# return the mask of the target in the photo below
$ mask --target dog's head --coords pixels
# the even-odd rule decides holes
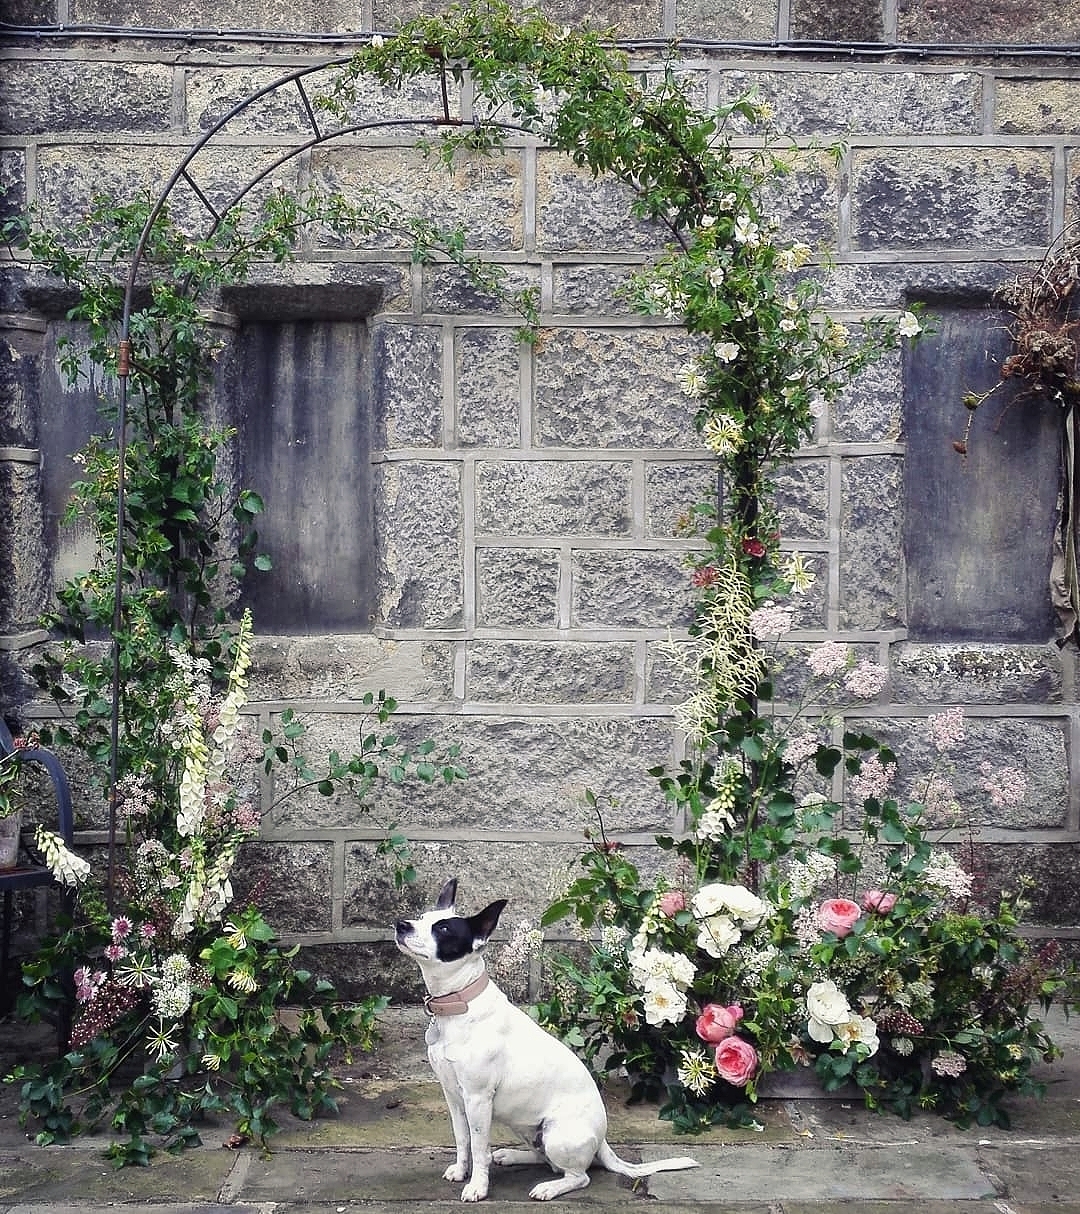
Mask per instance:
[[[496,928],[500,914],[507,904],[505,899],[496,900],[474,916],[460,916],[455,907],[457,880],[452,878],[442,888],[434,909],[413,920],[399,920],[395,925],[395,943],[400,950],[410,956],[422,967],[453,966],[481,950]]]

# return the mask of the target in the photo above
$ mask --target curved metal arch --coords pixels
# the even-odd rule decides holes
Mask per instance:
[[[346,136],[372,130],[438,126],[466,126],[466,121],[447,117],[445,87],[442,95],[444,115],[425,118],[380,118],[328,131],[322,130],[303,82],[307,77],[347,65],[351,58],[340,58],[294,70],[249,94],[229,110],[193,144],[160,191],[147,216],[132,255],[125,286],[117,360],[118,399],[117,422],[117,480],[116,537],[112,657],[107,898],[109,910],[113,909],[116,859],[120,660],[118,637],[123,623],[122,603],[124,540],[127,407],[131,361],[130,323],[137,280],[151,232],[176,185],[185,180],[213,219],[205,235],[210,238],[228,215],[262,181],[288,161],[313,148]],[[187,171],[196,157],[225,127],[257,101],[295,85],[313,134],[292,146],[247,181],[220,210],[215,208]],[[484,119],[484,126],[526,135],[535,133],[520,124]]]

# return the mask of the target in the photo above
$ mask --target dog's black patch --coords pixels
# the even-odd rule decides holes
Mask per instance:
[[[450,917],[435,922],[431,928],[436,948],[436,958],[440,961],[446,963],[459,960],[468,955],[473,951],[476,938],[471,925],[466,919],[459,917]]]

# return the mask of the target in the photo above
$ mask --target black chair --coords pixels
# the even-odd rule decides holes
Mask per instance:
[[[3,925],[0,952],[0,989],[6,1001],[9,991],[8,974],[15,891],[48,885],[54,881],[53,873],[44,865],[37,863],[20,853],[14,869],[0,871],[0,887],[3,891]],[[22,749],[22,762],[37,764],[45,771],[52,786],[56,808],[59,833],[69,846],[73,843],[73,812],[68,779],[57,756],[43,747],[35,746]],[[0,718],[0,755],[12,753],[15,749],[12,736],[5,722]],[[68,1015],[62,1015],[58,1030],[62,1051],[66,1046],[66,1039],[69,1034]],[[72,904],[72,892],[64,888],[62,893],[65,909],[69,911]]]

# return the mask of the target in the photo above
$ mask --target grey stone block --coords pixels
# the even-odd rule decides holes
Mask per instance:
[[[893,693],[899,701],[933,704],[1057,703],[1062,701],[1063,657],[1055,645],[929,644],[910,643],[894,646],[891,657]]]
[[[485,461],[476,463],[476,531],[478,535],[628,536],[631,532],[631,469],[629,463],[610,462],[509,460]]]
[[[617,5],[605,0],[542,0],[538,6],[546,18],[557,26],[568,25],[576,29],[590,29],[600,32],[610,32],[615,38],[658,37],[663,34],[663,5],[661,0],[621,0]]]
[[[578,550],[572,556],[572,622],[575,627],[635,628],[684,627],[691,622],[693,597],[683,554],[658,550],[614,551]]]
[[[721,99],[729,103],[752,86],[772,109],[773,122],[781,126],[785,134],[848,137],[852,135],[976,135],[980,128],[982,77],[976,72],[957,71],[946,78],[917,71],[883,71],[870,68],[835,70],[825,68],[813,71],[773,72],[765,71],[725,72],[721,78]],[[843,9],[840,21],[851,15],[851,9]],[[876,9],[881,0],[868,0]]]
[[[96,133],[121,132],[143,133],[168,131],[173,125],[173,68],[167,64],[143,63],[104,63],[82,60],[45,59],[41,60],[7,60],[0,81],[0,129],[7,135],[90,130]]]
[[[314,842],[276,843],[253,841],[246,844],[233,873],[234,890],[239,904],[243,905],[247,897],[255,898],[265,918],[278,932],[326,932],[332,928],[331,877],[331,844]]]
[[[718,471],[715,461],[711,456],[698,461],[686,463],[650,462],[646,464],[645,479],[646,535],[651,538],[666,539],[679,535],[682,530],[680,522],[691,507],[703,502],[709,502],[716,506],[719,496]]]
[[[52,595],[51,567],[47,555],[40,498],[40,468],[35,464],[0,460],[0,500],[5,504],[0,513],[0,632],[15,632],[38,628],[40,617],[50,606]]]
[[[342,0],[318,0],[299,9],[284,0],[244,0],[241,10],[228,21],[220,8],[208,5],[204,0],[70,0],[71,23],[181,30],[205,28],[222,28],[298,32],[348,33],[359,29],[359,14],[355,5]]]
[[[513,447],[518,445],[520,436],[521,392],[521,344],[512,329],[473,329],[457,329],[454,338],[456,393],[456,428],[458,444],[463,447]]]
[[[951,826],[1025,831],[1065,827],[1069,807],[1067,725],[1062,719],[992,718],[969,716],[964,721],[964,741],[941,755],[929,741],[927,719],[870,719],[849,722],[853,728],[864,729],[890,746],[898,756],[897,793],[907,799],[924,801],[930,775],[935,770],[950,779],[963,814],[958,823],[945,813],[930,811],[926,822],[936,830]],[[990,789],[1001,785],[1000,772],[1013,767],[1026,775],[1026,795],[1020,805],[994,805]]]
[[[611,266],[591,264],[556,264],[552,268],[552,309],[557,313],[600,316],[608,318],[630,314],[632,310],[619,291],[628,284],[634,266]]]
[[[0,446],[33,448],[37,446],[40,411],[40,387],[44,341],[44,324],[36,318],[25,316],[10,320],[0,317]]]
[[[366,693],[383,689],[400,701],[441,701],[453,698],[453,643],[434,641],[391,641],[361,634],[255,637],[249,693],[250,701],[297,700],[336,701],[340,705],[361,700]]]
[[[1045,245],[1050,237],[1052,166],[1050,153],[1019,148],[858,149],[852,156],[851,187],[851,225],[853,246],[857,249],[968,249],[976,251]]]
[[[441,718],[426,716],[405,723],[399,732],[461,743],[461,763],[469,774],[465,781],[429,789],[415,785],[396,801],[390,793],[379,798],[380,818],[399,822],[406,833],[421,829],[464,839],[511,833],[531,837],[537,832],[577,832],[588,824],[584,792],[587,787],[613,801],[607,815],[611,829],[637,833],[671,829],[671,812],[648,770],[658,764],[669,764],[673,755],[673,728],[667,716],[558,715],[524,716],[506,712]]]
[[[145,147],[59,144],[38,148],[38,196],[45,220],[63,225],[85,216],[95,195],[104,194],[123,204],[148,195],[157,198],[188,150],[186,145]],[[265,155],[256,148],[219,148],[212,144],[192,162],[189,175],[219,214],[252,182],[265,166]],[[196,236],[208,232],[214,217],[189,185],[181,179],[169,196],[169,214],[181,230]],[[250,215],[277,182],[291,191],[298,188],[299,164],[291,160],[279,168],[272,180],[263,181],[248,194],[243,208]]]
[[[994,101],[994,129],[1004,134],[1074,134],[1080,131],[1077,108],[1080,104],[1080,82],[1066,79],[1014,79],[1002,77],[995,80]]]
[[[777,0],[758,0],[750,6],[742,0],[679,0],[676,9],[676,33],[687,37],[692,36],[741,41],[773,41],[778,37]]]
[[[1017,844],[981,845],[977,852],[981,876],[989,899],[999,890],[1016,890],[1023,879],[1030,879],[1031,884],[1024,895],[1031,905],[1025,921],[1050,925],[1074,925],[1080,922],[1080,843],[1066,841],[1048,844],[1024,843],[1019,840]]]
[[[576,168],[568,157],[556,151],[541,151],[537,157],[537,203],[536,236],[538,248],[543,252],[598,251],[657,251],[665,244],[669,234],[658,225],[635,219],[631,213],[633,195],[629,188],[610,177],[595,178],[586,170]]]
[[[844,459],[841,473],[842,489],[840,564],[840,614],[842,628],[870,629],[891,627],[903,622],[902,571],[896,558],[899,547],[902,517],[902,460],[895,456],[867,456]]]
[[[244,102],[249,102],[228,121],[223,130],[226,136],[258,135],[271,139],[276,135],[294,136],[303,133],[310,136],[313,132],[298,84],[290,83],[270,88],[289,74],[286,67],[246,67],[239,68],[195,67],[186,69],[184,84],[187,129],[196,137],[208,131]],[[316,78],[302,77],[301,85],[313,97],[320,82],[327,83],[322,73]],[[264,94],[256,99],[254,95],[260,92]]]
[[[791,7],[791,36],[796,39],[850,42],[878,42],[884,38],[882,0],[858,0],[843,6],[837,6],[829,0],[794,0]]]
[[[796,542],[803,540],[826,540],[829,532],[829,505],[828,460],[796,459],[788,462],[776,472],[774,501],[780,516],[781,534],[785,541]]]
[[[901,350],[885,352],[879,360],[862,371],[833,404],[833,437],[844,442],[898,441],[901,435],[904,405]]]
[[[375,327],[373,346],[376,422],[375,445],[388,449],[442,446],[443,431],[442,332],[439,327],[390,324],[380,324]]]
[[[466,698],[471,701],[507,702],[521,705],[567,703],[608,704],[633,702],[635,694],[634,645],[629,643],[611,642],[597,643],[475,640],[467,646]]]
[[[898,38],[900,42],[990,44],[994,43],[1039,44],[1075,46],[1080,40],[1080,8],[1074,0],[1066,0],[1052,9],[1022,5],[983,6],[968,4],[944,5],[936,0],[906,0],[898,9]]]
[[[0,149],[0,222],[25,212],[27,204],[26,185],[26,157],[23,149]]]
[[[450,462],[408,462],[383,463],[377,467],[375,502],[378,585],[378,619],[394,627],[460,628],[463,610],[463,570],[461,480],[460,465]]]
[[[521,627],[554,628],[559,621],[560,552],[556,549],[481,547],[476,551],[476,603],[477,623],[483,627]]]
[[[634,330],[559,329],[546,336],[535,358],[535,434],[539,445],[578,447],[651,447],[700,450],[700,442],[692,426],[691,411],[678,385],[678,372],[698,347],[682,330],[647,328]]]
[[[517,264],[500,264],[491,259],[487,265],[500,271],[502,295],[477,287],[465,269],[456,265],[442,263],[427,265],[423,268],[422,304],[426,313],[477,314],[494,314],[510,316],[519,322],[523,320],[511,305],[513,297],[528,288],[539,288],[539,272],[537,267]]]
[[[521,152],[511,151],[493,159],[460,157],[449,171],[436,156],[425,156],[414,147],[350,146],[334,142],[313,151],[311,158],[311,184],[318,190],[339,194],[354,202],[370,196],[387,208],[395,220],[392,230],[382,229],[368,236],[341,238],[321,228],[314,237],[318,247],[412,248],[414,239],[407,220],[416,216],[449,232],[463,226],[469,248],[502,250],[522,248],[523,242],[523,209]]]

